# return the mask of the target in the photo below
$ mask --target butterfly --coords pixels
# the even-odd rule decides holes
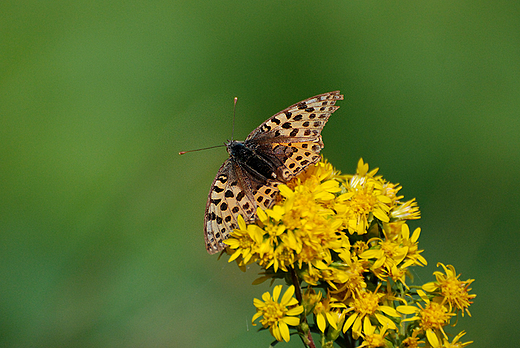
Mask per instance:
[[[230,156],[221,166],[212,184],[206,205],[204,227],[205,242],[208,253],[213,254],[226,248],[225,241],[233,230],[238,227],[237,217],[241,214],[247,224],[255,221],[257,207],[264,209],[272,207],[276,201],[279,190],[277,186],[290,180],[309,166],[319,161],[319,154],[324,145],[322,141],[321,132],[330,115],[340,107],[334,104],[343,97],[338,90],[312,97],[295,104],[275,114],[250,133],[244,141],[231,140],[225,143]]]

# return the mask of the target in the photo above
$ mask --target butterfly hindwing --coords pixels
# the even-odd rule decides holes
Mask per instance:
[[[205,232],[206,248],[209,253],[215,253],[225,248],[223,241],[227,238],[234,228],[238,228],[237,218],[240,213],[246,222],[251,222],[254,218],[256,210],[256,201],[249,184],[248,178],[244,176],[242,170],[232,158],[228,158],[224,163],[219,170],[211,188],[206,207],[205,222]]]
[[[254,193],[255,201],[258,207],[264,210],[272,207],[276,202],[279,191],[277,187],[279,184],[279,182],[273,181],[269,181],[263,185]]]
[[[304,142],[299,142],[283,144],[279,144],[276,146],[284,146],[290,150],[289,155],[281,159],[284,165],[279,168],[279,175],[283,181],[288,181],[297,175],[310,165],[318,162],[320,158],[319,154],[323,146],[321,136],[319,136],[312,141]]]
[[[293,105],[274,115],[249,134],[244,142],[232,141],[226,143],[230,156],[220,168],[212,185],[206,206],[205,221],[205,231],[206,249],[211,254],[222,250],[227,246],[224,242],[238,225],[238,215],[242,215],[247,224],[255,221],[257,207],[264,209],[271,208],[276,201],[279,192],[278,185],[288,181],[310,165],[319,161],[320,157],[319,153],[323,147],[321,132],[329,117],[340,106],[335,106],[335,101],[344,99],[338,90],[309,98]]]

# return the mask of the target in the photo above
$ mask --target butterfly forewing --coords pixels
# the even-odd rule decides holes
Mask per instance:
[[[319,154],[323,146],[321,132],[330,115],[339,107],[334,105],[337,100],[342,100],[343,96],[337,91],[316,96],[297,103],[274,115],[263,123],[250,134],[243,143],[233,141],[226,143],[230,157],[220,168],[211,188],[206,207],[205,222],[205,231],[206,249],[211,254],[223,250],[226,246],[224,242],[238,225],[237,216],[241,214],[247,223],[255,220],[257,206],[263,209],[270,208],[275,203],[279,192],[277,186],[291,179],[310,165],[319,161]],[[237,143],[248,151],[233,151]]]
[[[331,113],[340,107],[334,105],[337,99],[342,101],[343,97],[338,90],[309,98],[293,105],[277,113],[263,123],[250,134],[245,141],[256,141],[279,142],[286,143],[302,141],[308,141],[319,136]]]

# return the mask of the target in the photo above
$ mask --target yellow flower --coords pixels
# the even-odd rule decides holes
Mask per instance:
[[[344,178],[349,181],[350,181],[352,185],[356,186],[357,185],[363,185],[366,180],[367,176],[373,178],[376,173],[377,173],[378,169],[378,168],[372,170],[372,171],[368,172],[369,167],[368,163],[364,163],[362,157],[358,162],[355,175],[345,175]]]
[[[426,343],[424,341],[420,341],[418,337],[416,336],[422,331],[418,328],[412,331],[412,335],[403,340],[403,343],[404,347],[409,348],[416,348],[420,345],[418,344],[422,344]]]
[[[303,312],[303,306],[299,305],[297,300],[293,296],[295,289],[293,285],[288,288],[279,302],[278,301],[282,288],[282,284],[274,287],[272,298],[270,292],[265,292],[262,296],[262,300],[254,298],[254,304],[257,309],[257,313],[253,316],[252,323],[255,325],[254,321],[260,317],[263,317],[260,321],[264,328],[268,328],[273,336],[279,341],[283,340],[288,342],[290,338],[289,329],[288,325],[293,326],[299,325],[300,320],[297,316]]]
[[[429,302],[425,307],[421,309],[420,313],[420,327],[425,331],[431,330],[435,329],[443,332],[443,327],[448,324],[450,319],[454,314],[447,311],[446,307],[439,303],[435,302]]]
[[[378,238],[374,238],[369,241],[374,241],[378,243],[374,249],[369,249],[358,256],[363,259],[368,259],[377,258],[372,267],[374,269],[382,267],[389,269],[394,265],[399,265],[404,259],[408,251],[408,248],[404,246],[397,240],[391,240],[387,238],[382,239]]]
[[[322,299],[322,293],[318,291],[317,294],[312,287],[308,287],[306,292],[303,295],[302,305],[305,307],[305,316],[313,312],[315,316],[315,321],[320,331],[324,333],[328,325],[332,328],[327,332],[327,337],[331,338],[339,335],[345,316],[339,308],[345,308],[345,304],[331,302],[330,298]]]
[[[300,269],[306,264],[310,265],[317,261],[332,262],[330,250],[341,247],[343,242],[339,233],[342,222],[334,218],[334,211],[327,206],[333,201],[336,193],[340,191],[339,183],[330,165],[325,163],[319,163],[303,176],[299,176],[286,185],[282,184],[278,186],[283,199],[271,209],[257,212],[259,223],[271,247],[263,246],[258,253],[259,264],[266,268],[274,265],[275,273],[279,268],[286,272],[288,267],[297,262]]]
[[[345,176],[348,180],[344,187],[346,192],[337,197],[334,204],[334,208],[343,219],[345,226],[351,234],[365,234],[374,216],[382,222],[389,222],[389,212],[392,199],[385,195],[383,184],[380,177],[373,177],[378,169],[368,172],[368,165],[363,163],[361,158],[358,164],[357,174],[353,176]]]
[[[367,242],[373,245],[371,249],[366,250],[359,254],[359,257],[366,260],[374,259],[371,270],[379,279],[386,280],[388,276],[395,281],[399,281],[407,287],[406,282],[406,276],[410,274],[407,268],[415,264],[421,266],[426,265],[427,261],[419,254],[424,250],[418,250],[418,240],[420,233],[420,228],[416,229],[410,239],[409,227],[404,223],[390,223],[384,224],[383,233],[385,238],[372,238]]]
[[[321,182],[329,180],[340,180],[341,178],[340,172],[333,167],[327,160],[322,158],[321,161],[312,166],[309,166],[305,171],[298,175],[298,177],[302,182],[306,182],[307,180],[312,178],[318,182]],[[293,189],[297,184],[297,180],[292,180],[286,185]]]
[[[404,314],[415,314],[415,316],[411,318],[402,321],[418,321],[419,326],[423,332],[425,332],[428,340],[431,345],[434,346],[439,344],[438,333],[441,333],[447,339],[446,333],[444,331],[443,327],[449,324],[450,318],[456,314],[450,313],[446,307],[441,303],[434,301],[430,301],[427,295],[422,290],[418,290],[417,292],[421,298],[426,304],[423,308],[420,303],[417,303],[418,307],[412,306],[398,306],[397,311]]]
[[[394,282],[400,282],[408,289],[409,289],[408,285],[406,283],[406,275],[410,276],[410,272],[409,272],[408,268],[403,265],[399,266],[393,265],[392,266],[388,271],[387,269],[388,275]],[[378,278],[382,279],[381,275],[377,274],[377,270],[374,270],[374,272]]]
[[[256,253],[263,240],[263,230],[259,227],[253,224],[246,225],[243,217],[239,214],[238,219],[239,228],[234,230],[234,231],[226,241],[226,243],[231,249],[235,249],[235,251],[227,262],[231,262],[241,256],[245,265]]]
[[[304,307],[306,316],[312,312],[317,304],[321,299],[323,294],[319,291],[316,293],[313,288],[309,286],[305,292],[302,296],[302,304]]]
[[[352,298],[347,301],[347,305],[350,305],[346,312],[354,311],[347,320],[343,328],[343,332],[345,332],[352,327],[353,336],[356,338],[367,333],[371,326],[370,319],[372,318],[378,321],[381,325],[393,330],[397,330],[395,323],[385,315],[388,315],[394,317],[401,317],[393,307],[378,304],[385,295],[385,294],[378,292],[379,287],[373,292],[365,290],[353,294]]]
[[[366,288],[367,284],[363,275],[368,271],[368,261],[359,259],[357,256],[349,256],[352,254],[344,252],[345,253],[338,254],[344,263],[333,263],[329,268],[333,270],[329,276],[322,277],[330,284],[333,289],[331,292],[338,301],[344,301],[350,297],[355,292]]]
[[[295,256],[294,251],[286,245],[281,242],[275,249],[271,263],[266,266],[267,269],[272,264],[274,264],[274,269],[276,273],[279,267],[285,272],[288,272],[287,267],[292,266],[295,261]]]
[[[385,339],[387,329],[387,325],[382,328],[379,333],[375,333],[376,326],[368,326],[364,336],[364,340],[363,343],[358,347],[361,348],[365,347],[370,348],[385,347],[387,342]]]
[[[412,200],[402,203],[394,207],[390,213],[390,219],[405,220],[420,219],[420,213],[419,208],[414,198]]]
[[[400,191],[402,187],[398,184],[394,184],[385,180],[381,178],[382,186],[382,191],[384,195],[391,199],[392,203],[392,206],[396,204],[394,203],[399,199],[403,198],[405,196],[397,196],[399,189]]]
[[[314,312],[319,329],[324,333],[328,322],[330,326],[332,326],[336,331],[338,328],[338,321],[340,320],[340,316],[337,314],[341,312],[334,309],[340,306],[333,304],[335,303],[330,303],[330,299],[324,299],[317,303],[315,307]]]
[[[422,286],[425,291],[431,292],[440,291],[441,296],[445,298],[449,305],[449,310],[451,311],[453,306],[454,307],[462,312],[463,317],[465,311],[471,316],[468,307],[474,302],[470,301],[477,296],[474,294],[469,294],[470,289],[469,286],[475,280],[471,279],[464,281],[459,280],[460,275],[456,275],[455,268],[451,265],[446,266],[439,262],[436,267],[442,266],[446,274],[438,271],[434,272],[437,281],[428,283]]]
[[[286,228],[281,222],[281,218],[285,212],[282,206],[277,205],[272,208],[265,211],[257,207],[257,213],[258,219],[263,227],[265,231],[267,236],[268,242],[271,246],[276,245],[280,236],[284,233]]]
[[[322,274],[321,270],[311,266],[310,266],[305,270],[303,271],[301,275],[304,281],[308,284],[315,286],[317,285],[319,280],[323,277]]]
[[[418,240],[420,235],[421,229],[419,228],[415,229],[411,237],[408,225],[404,223],[401,230],[399,237],[401,244],[407,247],[408,251],[406,257],[407,261],[405,263],[406,267],[410,266],[414,264],[416,265],[423,266],[427,265],[426,259],[420,254],[424,251],[418,249]]]
[[[465,331],[461,332],[455,336],[451,343],[447,340],[448,339],[443,338],[443,344],[436,347],[434,346],[435,348],[439,347],[440,348],[462,348],[474,342],[472,341],[471,341],[463,343],[459,342],[460,338],[465,335]]]

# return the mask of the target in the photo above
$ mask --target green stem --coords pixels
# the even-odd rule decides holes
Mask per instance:
[[[311,348],[317,348],[313,340],[306,318],[305,311],[303,311],[300,317],[300,323],[299,327],[301,331],[301,335],[300,336],[305,346]],[[295,293],[296,297],[300,304],[303,304],[302,291],[300,285],[300,281],[296,272],[294,268],[290,267],[290,272],[291,280],[295,288]]]
[[[295,293],[296,297],[300,304],[302,303],[302,294],[301,290],[300,283],[298,276],[296,273],[295,269],[291,267],[290,270],[291,281],[295,287]],[[305,318],[305,316],[303,313],[303,317]]]

